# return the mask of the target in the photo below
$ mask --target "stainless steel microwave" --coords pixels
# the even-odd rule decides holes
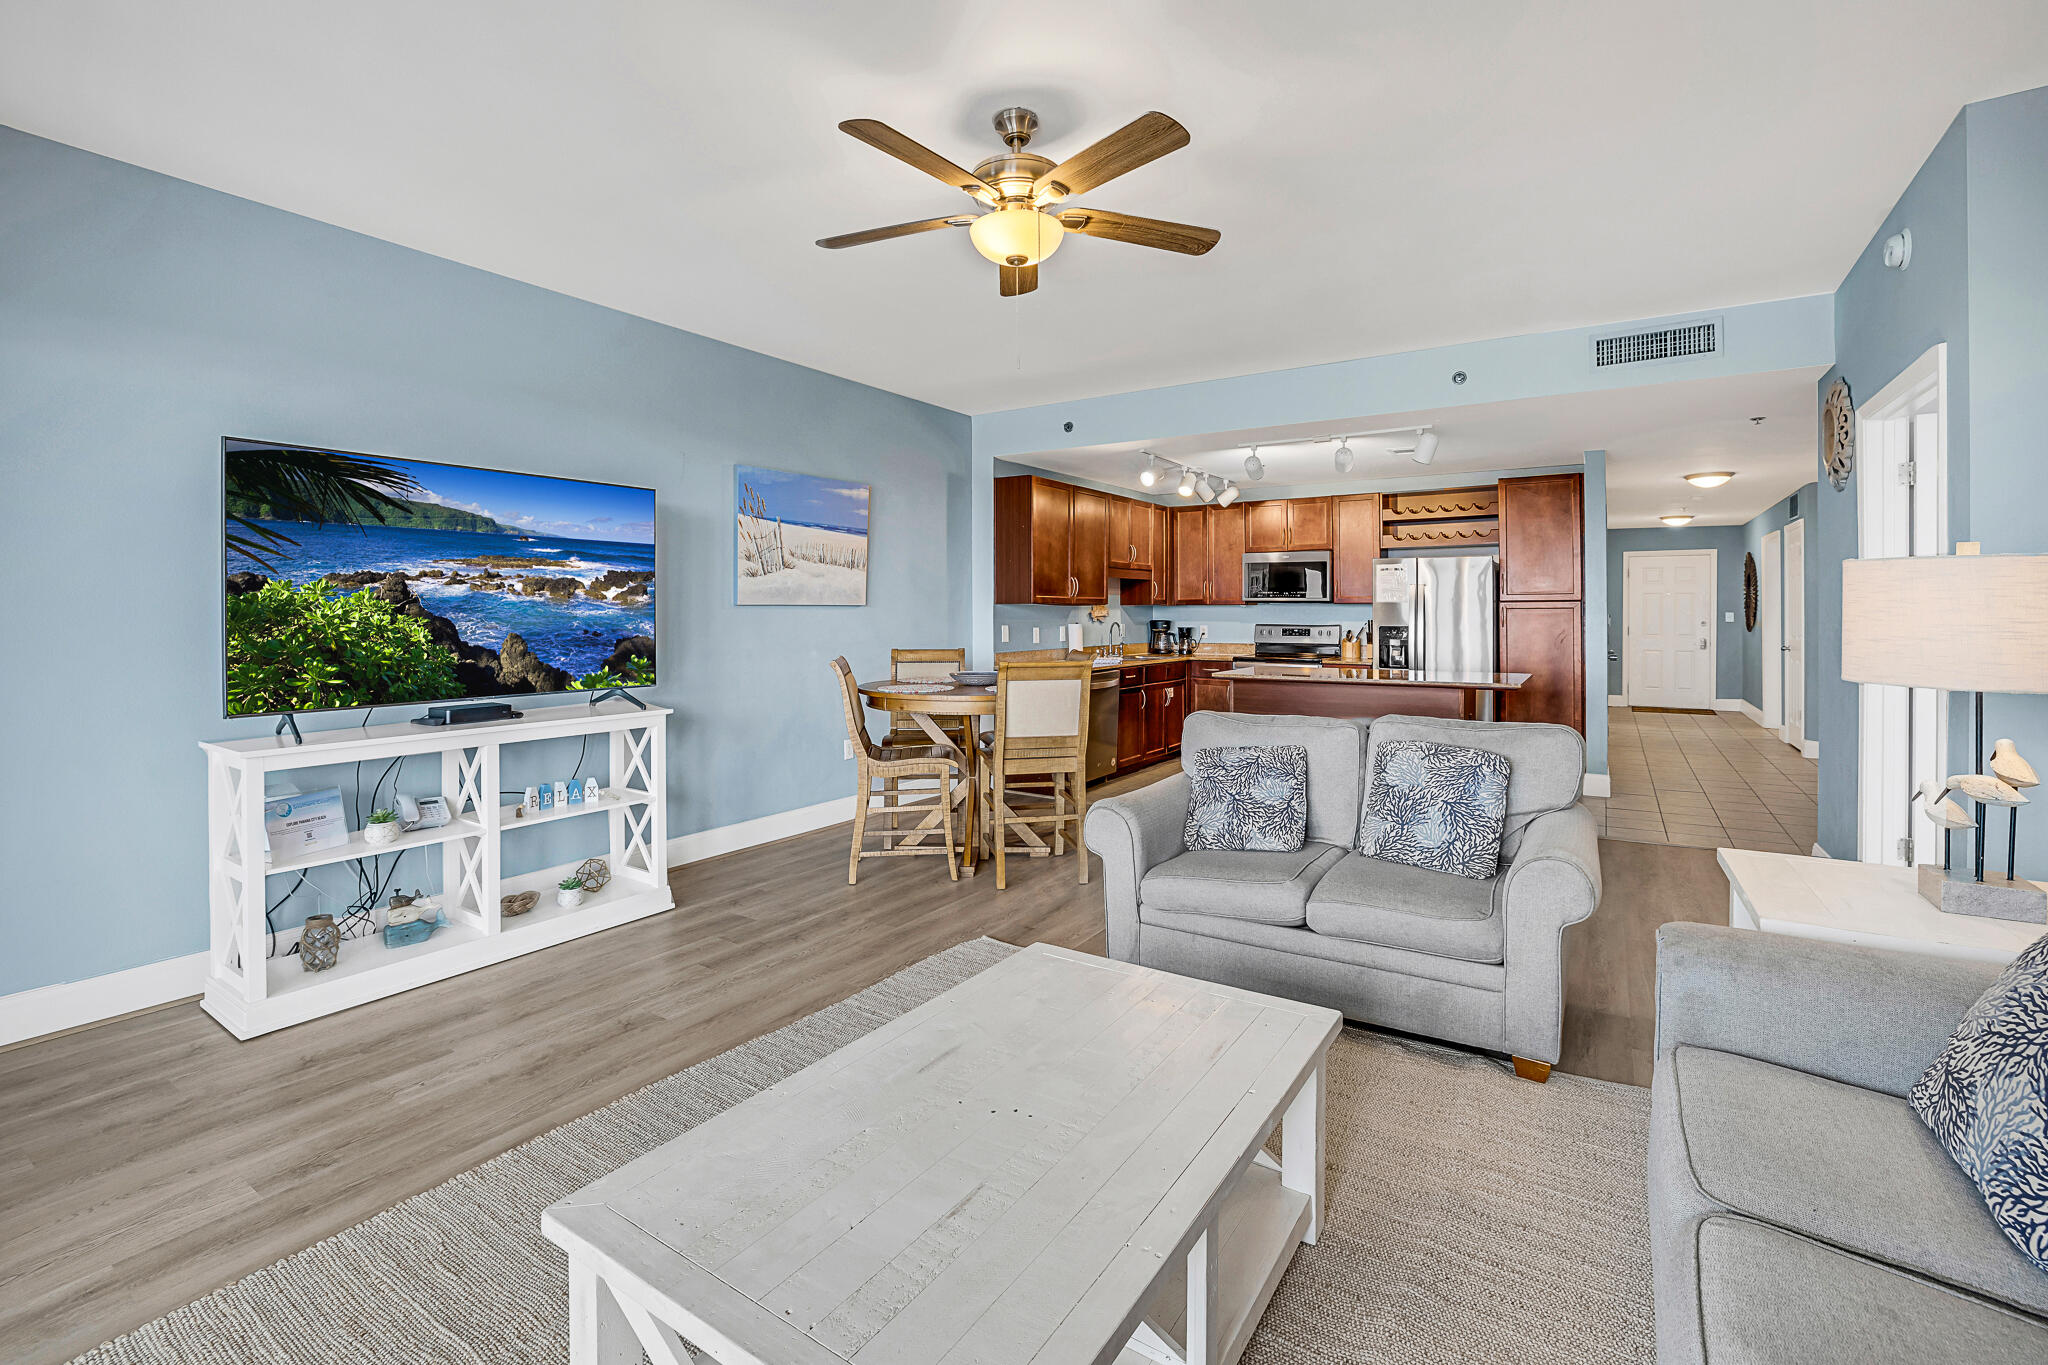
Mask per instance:
[[[1328,551],[1248,553],[1243,558],[1243,597],[1246,602],[1327,602],[1331,600],[1331,557]]]

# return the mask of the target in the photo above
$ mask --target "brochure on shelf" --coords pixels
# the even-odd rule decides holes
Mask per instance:
[[[350,836],[339,786],[304,792],[283,794],[265,799],[265,859],[267,866],[280,855],[289,857],[341,847],[347,844]]]

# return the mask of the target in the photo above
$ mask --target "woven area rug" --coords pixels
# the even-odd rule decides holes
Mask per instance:
[[[1243,1359],[1249,1365],[1456,1362],[1521,1365],[1537,1362],[1645,1362],[1653,1359],[1645,1197],[1647,1091],[1559,1075],[1543,1086],[1521,1081],[1490,1060],[1349,1028],[1333,1047],[1326,1117],[1327,1207],[1320,1244],[1299,1249]],[[92,1364],[421,1365],[567,1361],[566,1260],[538,1232],[543,1207],[1014,952],[984,938],[946,950],[818,1013],[692,1067],[527,1143],[337,1235],[79,1357]]]

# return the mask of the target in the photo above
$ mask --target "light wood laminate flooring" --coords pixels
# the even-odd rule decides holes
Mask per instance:
[[[34,1365],[66,1359],[642,1086],[836,1001],[929,954],[978,935],[1102,952],[1101,878],[1077,885],[1073,858],[1012,860],[1010,890],[997,894],[992,873],[950,883],[937,859],[876,860],[863,866],[858,887],[844,884],[848,831],[845,825],[672,870],[676,911],[241,1044],[190,1003],[0,1053],[0,1360]],[[1566,932],[1567,1010],[1563,1070],[1640,1083],[1648,1082],[1655,925],[1669,919],[1724,917],[1726,887],[1707,850],[1603,843],[1606,896],[1594,918]],[[1156,768],[1103,784],[1092,799],[1154,781],[1169,769]]]

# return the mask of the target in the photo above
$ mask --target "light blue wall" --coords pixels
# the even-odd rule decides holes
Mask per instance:
[[[1628,528],[1607,531],[1605,556],[1607,581],[1613,586],[1614,608],[1605,633],[1606,654],[1615,660],[1609,680],[1616,695],[1623,690],[1624,554],[1629,551],[1716,550],[1715,592],[1716,700],[1739,697],[1743,666],[1742,582],[1743,526],[1687,526],[1673,528]],[[1731,610],[1737,618],[1731,623],[1724,619]]]
[[[233,434],[658,487],[660,684],[649,698],[678,710],[670,728],[671,833],[686,833],[850,795],[853,777],[826,660],[844,652],[863,674],[885,669],[888,647],[968,636],[969,421],[962,416],[16,132],[0,128],[0,475],[6,489],[8,586],[0,601],[13,711],[0,737],[0,819],[10,872],[32,851],[45,888],[5,913],[0,995],[196,952],[205,946],[205,785],[198,740],[267,733],[266,723],[221,719],[220,437]],[[734,608],[731,470],[736,461],[805,470],[873,483],[873,554],[867,608]]]
[[[1811,482],[1743,525],[1742,552],[1756,557],[1761,581],[1765,534],[1781,530],[1797,517],[1804,518],[1818,503],[1819,485]],[[1760,628],[1742,632],[1742,690],[1738,695],[1760,709],[1763,703],[1763,648]],[[1810,533],[1804,598],[1806,610],[1805,621],[1818,623],[1824,591],[1839,591],[1839,566],[1832,567],[1832,579],[1818,567]],[[1805,694],[1809,699],[1819,695],[1820,671],[1819,651],[1813,642],[1817,626],[1809,626],[1805,673]],[[1813,740],[1817,735],[1818,709],[1809,701],[1803,737]]]

